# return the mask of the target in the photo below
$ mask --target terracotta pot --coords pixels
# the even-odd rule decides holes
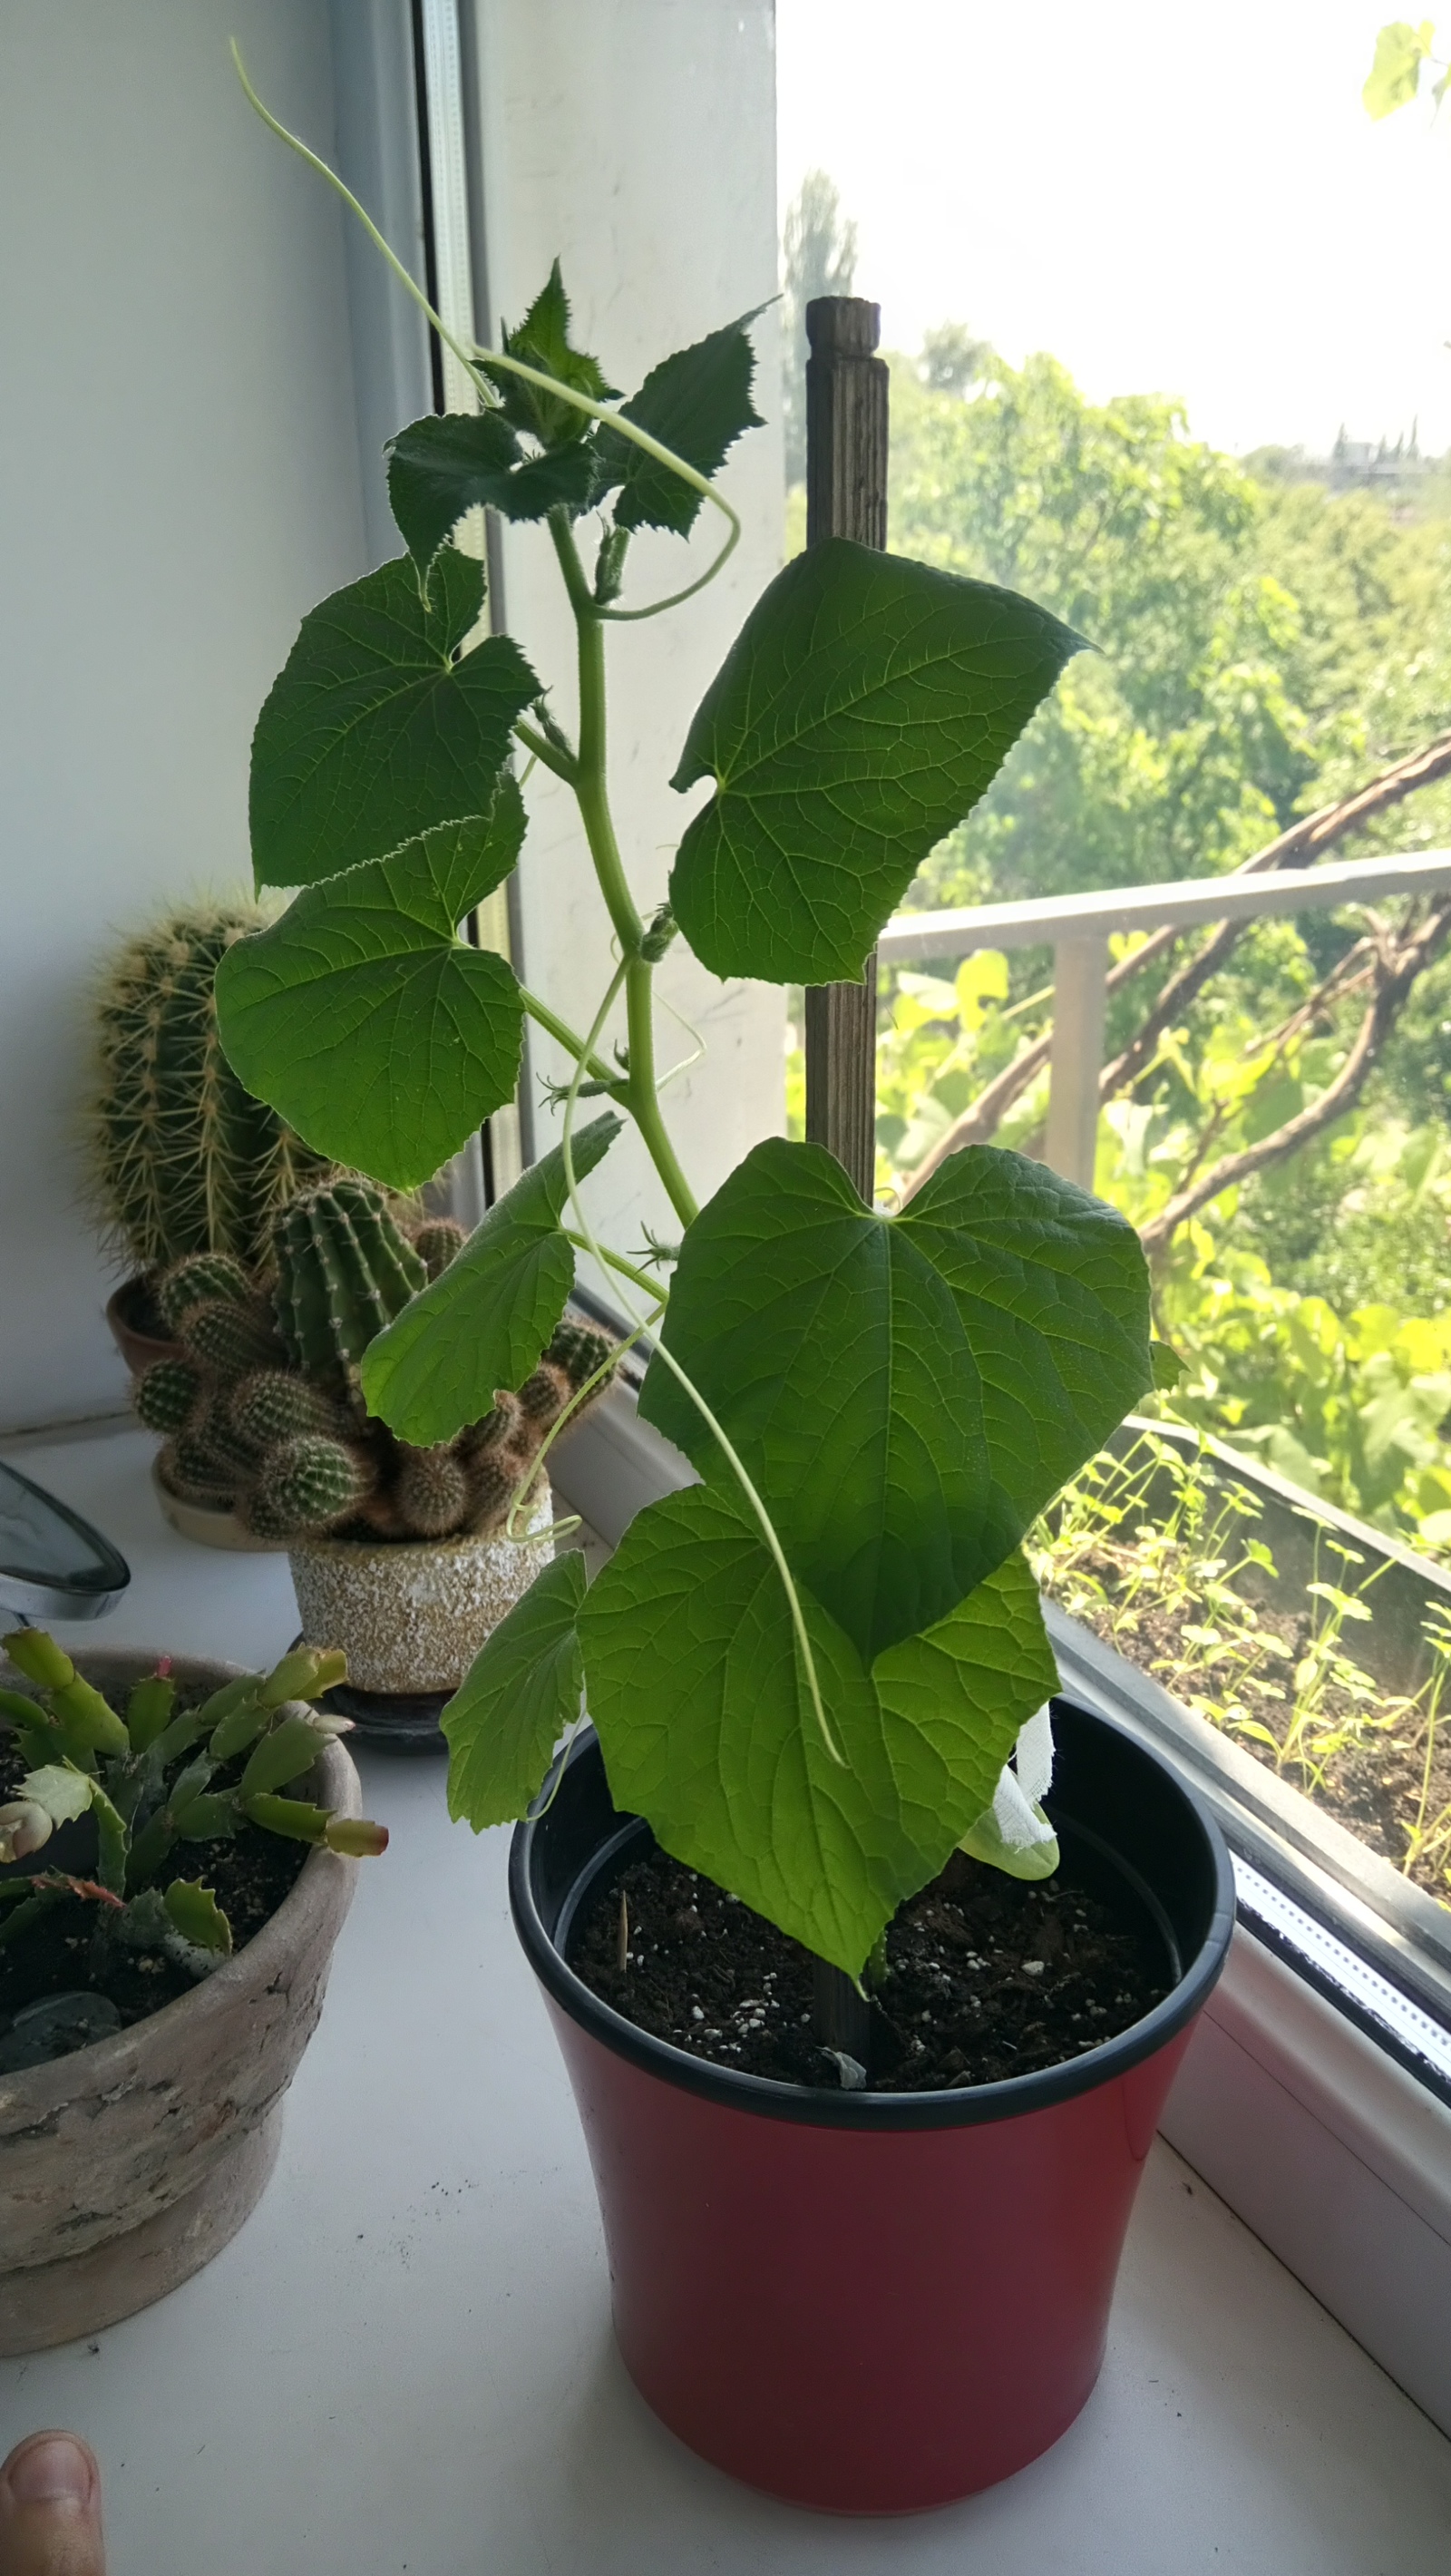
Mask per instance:
[[[1127,1886],[1158,1925],[1177,1973],[1169,1996],[1127,2032],[1053,2069],[983,2086],[908,2095],[816,2091],[714,2066],[647,2035],[595,1997],[565,1962],[572,1920],[595,1886],[651,1845],[648,1828],[614,1810],[594,1737],[573,1747],[548,1810],[514,1835],[509,1888],[517,1929],[545,1993],[580,2109],[603,2215],[619,2349],[644,2398],[685,2444],[738,2478],[800,2504],[846,2513],[895,2514],[941,2505],[1008,2477],[1051,2445],[1080,2412],[1099,2374],[1120,2251],[1145,2158],[1193,2021],[1220,1973],[1234,1922],[1233,1872],[1213,1819],[1165,1763],[1110,1722],[1058,1701],[1056,1785],[1048,1803],[1065,1849],[1085,1877]]]
[[[203,1503],[175,1494],[166,1481],[159,1454],[151,1463],[151,1479],[163,1517],[181,1535],[196,1544],[233,1552],[283,1552],[283,1542],[258,1537],[230,1507]]]
[[[184,1355],[180,1344],[172,1339],[156,1336],[141,1329],[133,1319],[146,1296],[146,1281],[137,1275],[122,1283],[105,1303],[105,1317],[117,1346],[133,1376],[139,1376],[156,1361],[179,1358]]]
[[[0,2265],[0,2355],[13,2356],[91,2334],[162,2297],[205,2265],[234,2235],[257,2202],[277,2157],[284,2095],[319,2017],[333,1948],[352,1897],[357,1863],[320,1848],[311,1850],[289,1894],[256,1936],[195,1989],[112,2037],[18,2074],[0,2075]],[[319,1762],[311,1795],[350,1817],[361,1813],[357,1774],[345,1751],[334,1743]],[[116,1652],[78,1657],[81,1670],[103,1690],[123,1689],[155,1665],[152,1657]],[[177,1680],[217,1686],[239,1670],[233,1665],[175,1658]]]
[[[488,1635],[527,1590],[552,1555],[552,1496],[546,1481],[531,1513],[524,1541],[469,1536],[390,1544],[323,1538],[292,1542],[289,1557],[305,1642],[345,1649],[350,1683],[367,1692],[415,1695],[456,1690]]]

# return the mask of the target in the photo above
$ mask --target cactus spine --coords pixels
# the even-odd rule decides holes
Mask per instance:
[[[542,1364],[562,1371],[568,1381],[571,1392],[577,1392],[596,1371],[604,1367],[614,1346],[605,1334],[565,1317],[558,1326],[544,1355]],[[602,1380],[601,1393],[608,1381]]]
[[[284,1537],[327,1530],[354,1517],[374,1487],[374,1461],[360,1445],[308,1434],[271,1450],[262,1461],[248,1504],[249,1523],[259,1536]]]
[[[199,906],[174,914],[128,940],[112,963],[96,1002],[97,1083],[89,1124],[91,1194],[109,1239],[142,1272],[202,1251],[226,1251],[251,1266],[261,1260],[274,1208],[327,1167],[238,1082],[218,1044],[213,980],[221,956],[236,939],[262,926],[264,916],[251,906]]]
[[[268,1451],[306,1435],[346,1439],[352,1427],[340,1408],[302,1376],[274,1368],[259,1370],[242,1378],[231,1392],[227,1411],[232,1428],[252,1458],[263,1458]]]
[[[154,1363],[136,1382],[132,1396],[142,1425],[167,1440],[182,1430],[194,1408],[201,1391],[201,1380],[197,1371],[185,1360],[165,1360]]]
[[[265,1304],[259,1299],[248,1305],[220,1299],[196,1306],[189,1315],[181,1337],[186,1355],[204,1372],[224,1385],[231,1385],[249,1372],[279,1362],[283,1354]]]
[[[468,1470],[452,1443],[426,1449],[403,1449],[392,1499],[400,1529],[421,1538],[442,1538],[460,1530],[470,1515],[471,1489]]]
[[[546,1435],[581,1388],[608,1360],[613,1346],[604,1335],[566,1320],[559,1326],[535,1371],[517,1393],[500,1393],[490,1414],[462,1432],[456,1445],[466,1468],[470,1491],[470,1506],[466,1526],[476,1534],[487,1534],[502,1523],[516,1493],[529,1493],[528,1476]]]
[[[192,1311],[200,1305],[220,1301],[248,1304],[254,1296],[253,1282],[244,1267],[229,1253],[199,1253],[184,1258],[166,1271],[156,1285],[157,1302],[168,1331],[179,1338]]]
[[[429,1282],[437,1278],[461,1250],[467,1238],[464,1227],[454,1218],[441,1217],[427,1219],[412,1230],[413,1248],[423,1262]]]
[[[137,1384],[133,1401],[144,1424],[166,1436],[160,1467],[165,1483],[184,1498],[231,1508],[250,1480],[256,1457],[233,1423],[230,1399],[236,1381],[282,1358],[269,1304],[228,1256],[202,1255],[176,1266],[163,1283],[163,1305],[168,1321],[179,1321],[183,1358],[155,1363]]]
[[[277,1274],[276,1311],[293,1364],[318,1386],[344,1392],[367,1345],[428,1282],[424,1263],[395,1222],[380,1191],[362,1179],[340,1179],[307,1192],[279,1211],[272,1232],[272,1251]]]

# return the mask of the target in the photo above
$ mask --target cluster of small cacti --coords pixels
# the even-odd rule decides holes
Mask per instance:
[[[176,1709],[177,1691],[165,1662],[132,1689],[123,1715],[114,1709],[45,1632],[27,1628],[0,1640],[18,1672],[40,1692],[37,1698],[0,1687],[0,1727],[13,1731],[26,1768],[16,1796],[0,1805],[0,1862],[9,1863],[43,1850],[57,1827],[91,1813],[97,1829],[95,1877],[48,1870],[0,1883],[0,1948],[19,1940],[68,1895],[95,1903],[98,1939],[165,1952],[197,1976],[220,1964],[232,1949],[232,1929],[212,1890],[195,1878],[160,1882],[177,1846],[229,1839],[246,1825],[362,1858],[385,1850],[388,1832],[367,1820],[345,1818],[283,1791],[304,1780],[331,1739],[348,1728],[349,1721],[287,1704],[315,1700],[347,1677],[343,1654],[306,1647],[286,1655],[269,1673],[240,1675],[193,1708]]]
[[[564,1322],[521,1391],[499,1395],[491,1413],[446,1444],[421,1450],[403,1443],[363,1409],[357,1367],[368,1344],[450,1260],[464,1242],[463,1229],[448,1218],[401,1222],[372,1183],[350,1177],[320,1184],[278,1210],[271,1230],[269,1268],[256,1279],[224,1255],[196,1254],[162,1276],[158,1302],[184,1356],[155,1363],[138,1381],[134,1399],[142,1421],[163,1439],[162,1478],[180,1497],[235,1510],[258,1538],[276,1541],[334,1533],[389,1540],[432,1539],[493,1530],[528,1486],[530,1470],[551,1427],[610,1356],[609,1340],[585,1327]]]
[[[90,1193],[108,1235],[137,1271],[149,1274],[196,1252],[231,1253],[251,1268],[263,1261],[273,1211],[328,1167],[239,1082],[218,1044],[214,983],[218,961],[235,940],[264,926],[264,916],[252,906],[199,906],[168,917],[128,941],[110,964],[96,1001],[97,1081],[89,1122]]]

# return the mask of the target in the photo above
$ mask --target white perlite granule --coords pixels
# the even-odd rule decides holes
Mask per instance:
[[[529,1535],[518,1543],[497,1535],[387,1544],[323,1538],[296,1543],[288,1551],[305,1642],[321,1647],[341,1647],[348,1657],[348,1679],[364,1691],[415,1693],[457,1689],[489,1633],[520,1599],[552,1556],[553,1499],[546,1480],[527,1524]]]

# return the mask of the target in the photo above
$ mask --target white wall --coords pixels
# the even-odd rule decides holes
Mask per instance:
[[[760,0],[479,0],[476,33],[484,240],[475,250],[493,321],[518,321],[559,253],[580,340],[627,392],[658,359],[776,293],[773,5]],[[637,900],[646,908],[663,898],[673,848],[700,793],[683,800],[667,787],[692,710],[751,604],[782,561],[780,428],[774,422],[737,448],[723,485],[746,521],[746,537],[719,582],[666,619],[615,628],[610,639],[615,817]],[[707,1061],[665,1096],[673,1132],[700,1194],[713,1190],[750,1142],[783,1126],[783,996],[767,986],[720,985],[676,946],[659,983],[708,1041]],[[609,979],[608,930],[569,792],[537,770],[528,790],[532,821],[521,869],[524,963],[527,980],[582,1030]],[[503,532],[506,618],[573,726],[572,636],[547,535],[527,528]],[[620,1248],[639,1246],[642,1220],[673,1230],[663,1196],[632,1136],[621,1141],[591,1187],[591,1205]],[[632,547],[630,603],[679,587],[725,523],[707,507],[689,558],[679,540],[644,536]],[[778,348],[774,311],[757,328],[759,410],[777,412]],[[660,1063],[689,1051],[689,1040],[661,1013]],[[533,1039],[534,1062],[558,1077],[570,1070],[558,1051]],[[549,1115],[536,1115],[536,1151],[558,1133]]]
[[[238,92],[226,48],[234,32],[265,95],[326,149],[333,143],[327,0],[10,0],[0,16],[0,342],[4,354],[0,537],[0,825],[4,892],[0,967],[0,1427],[80,1414],[123,1401],[125,1380],[99,1314],[109,1284],[74,1194],[74,1139],[85,1086],[87,976],[109,937],[173,897],[245,884],[247,747],[258,707],[306,606],[365,567],[341,225],[336,204],[258,124]]]

